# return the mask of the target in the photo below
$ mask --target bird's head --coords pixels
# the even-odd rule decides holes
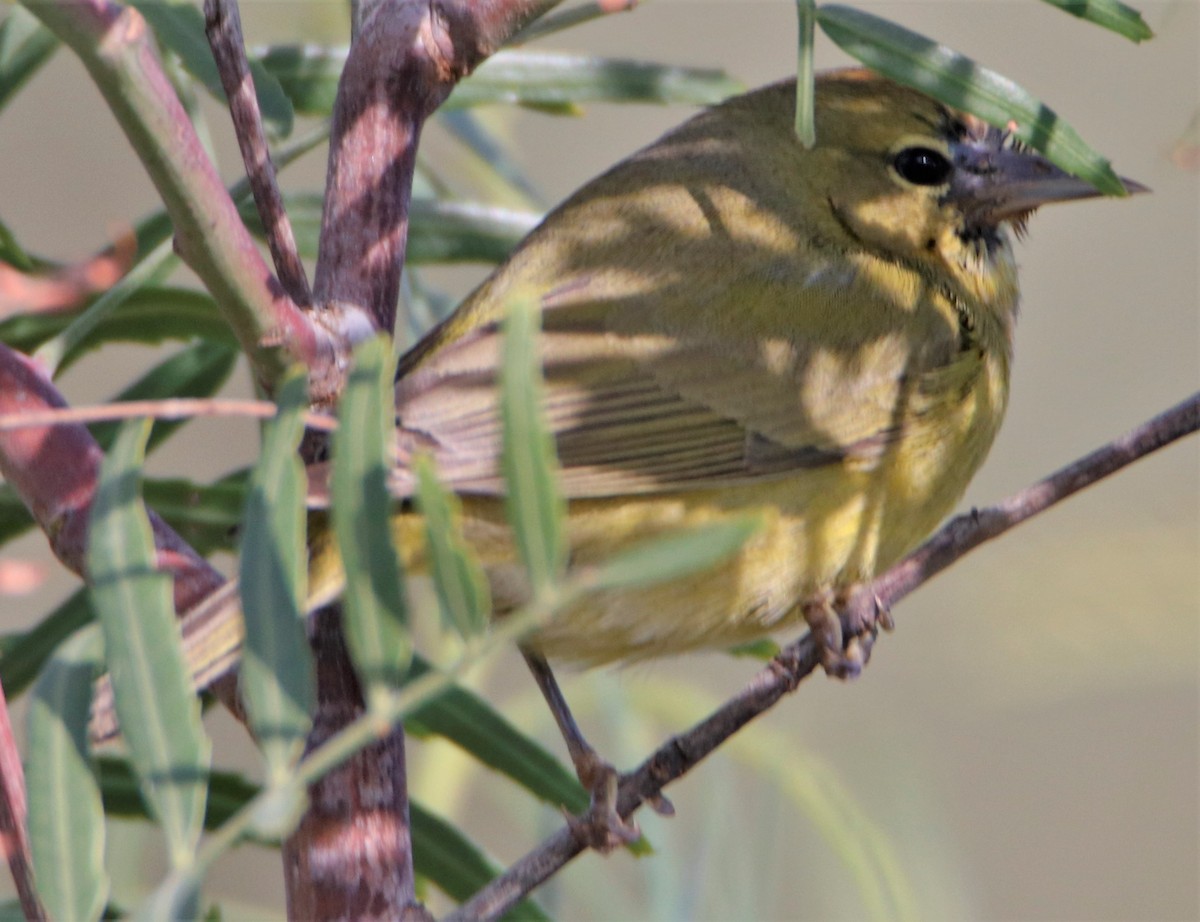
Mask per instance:
[[[847,247],[870,250],[943,278],[948,274],[984,300],[989,300],[988,288],[1005,282],[1012,272],[1008,229],[1020,234],[1033,210],[1044,204],[1101,195],[1092,185],[1067,173],[997,129],[968,114],[958,112],[917,91],[862,70],[844,70],[820,76],[815,89],[817,146],[804,154],[806,173],[812,177],[811,204],[823,213],[821,223]],[[1126,181],[1129,191],[1143,191],[1140,185]]]

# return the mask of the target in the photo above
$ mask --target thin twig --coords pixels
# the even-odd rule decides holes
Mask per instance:
[[[611,14],[632,11],[638,4],[639,0],[590,0],[553,14],[537,18],[516,34],[506,43],[510,46],[518,46]]]
[[[46,913],[40,902],[34,885],[32,861],[27,830],[27,807],[24,778],[21,760],[12,730],[7,703],[2,686],[0,686],[0,845],[5,853],[19,898],[24,917],[35,922],[46,919]]]
[[[155,400],[131,401],[87,407],[64,407],[0,414],[0,431],[58,425],[83,424],[140,418],[175,420],[202,417],[245,417],[268,420],[276,415],[277,405],[269,401],[214,398],[166,398]],[[331,432],[337,429],[337,419],[322,413],[310,412],[305,414],[305,427],[324,432]]]
[[[204,0],[206,31],[228,103],[236,135],[257,209],[280,283],[294,303],[303,307],[311,305],[312,295],[304,266],[299,256],[291,225],[284,206],[269,148],[266,140],[252,76],[246,56],[237,0]]]
[[[855,591],[841,613],[847,633],[854,624],[871,623],[881,607],[885,610],[977,546],[1005,532],[1069,496],[1162,447],[1200,429],[1200,391],[1137,428],[992,507],[972,511],[951,520],[928,541],[881,577]],[[751,720],[767,710],[817,668],[821,658],[809,634],[789,645],[736,696],[691,729],[667,741],[638,767],[621,779],[617,808],[620,816],[627,819],[645,802],[659,795],[665,786],[679,778]],[[498,918],[585,849],[568,827],[549,837],[442,921],[463,922]]]

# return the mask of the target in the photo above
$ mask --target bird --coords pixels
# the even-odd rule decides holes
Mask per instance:
[[[852,675],[860,665],[844,649],[836,608],[845,592],[879,574],[916,546],[952,511],[990,450],[1006,411],[1019,298],[1013,243],[1038,205],[1100,194],[995,127],[866,69],[819,74],[815,83],[816,145],[807,149],[794,134],[795,80],[777,82],[706,110],[587,184],[548,214],[501,266],[400,361],[395,384],[398,458],[395,493],[411,491],[410,458],[430,453],[444,482],[462,497],[465,536],[481,555],[498,614],[521,605],[527,590],[503,513],[497,373],[506,305],[523,291],[538,293],[545,414],[557,448],[572,566],[585,566],[674,530],[751,513],[764,525],[738,552],[705,573],[653,586],[589,595],[526,639],[526,648],[551,660],[591,666],[741,644],[801,621],[816,630],[827,671]],[[409,509],[395,519],[400,547],[419,546],[419,513]]]
[[[806,147],[794,133],[795,79],[777,82],[708,108],[588,183],[551,211],[494,273],[399,360],[395,381],[396,449],[391,520],[398,550],[409,570],[424,568],[424,519],[412,501],[414,457],[431,455],[443,483],[460,498],[462,533],[479,557],[498,618],[527,602],[529,587],[505,516],[498,379],[505,318],[512,301],[533,291],[540,316],[543,413],[557,453],[571,567],[585,567],[680,529],[754,516],[762,525],[739,550],[705,571],[653,585],[588,593],[523,639],[522,648],[549,700],[556,695],[548,662],[595,666],[732,646],[803,623],[813,631],[827,672],[848,677],[861,668],[861,651],[841,631],[839,601],[912,551],[956,507],[996,438],[1007,407],[1019,298],[1014,242],[1038,206],[1100,195],[997,127],[866,69],[820,73],[815,79],[815,144]],[[345,580],[329,529],[310,531],[309,604],[335,597]],[[616,777],[579,736],[569,716],[556,712],[581,779],[595,791]],[[238,632],[226,630],[190,653],[196,676],[213,676],[213,662],[230,663]],[[328,502],[327,466],[310,468],[310,505]],[[621,840],[627,831],[610,815],[608,828]]]

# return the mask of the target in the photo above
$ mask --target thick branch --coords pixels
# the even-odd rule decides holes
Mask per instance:
[[[329,349],[323,337],[282,290],[262,258],[163,71],[143,18],[134,8],[105,0],[27,0],[26,5],[45,25],[76,52],[109,105],[162,198],[175,228],[177,250],[214,296],[251,361],[259,381],[269,386],[284,368],[285,357],[264,341],[285,342],[310,365]]]
[[[407,235],[412,178],[420,132],[426,120],[456,84],[525,23],[554,4],[545,0],[515,0],[415,2],[408,0],[361,0],[359,25],[341,77],[334,113],[314,295],[317,304],[352,304],[369,312],[375,330],[392,333]]]
[[[1141,426],[992,507],[954,517],[927,542],[878,579],[856,590],[841,615],[846,633],[874,618],[880,605],[886,609],[970,551],[1073,494],[1162,447],[1200,429],[1200,396],[1199,392]],[[621,817],[628,818],[644,803],[656,797],[670,783],[679,778],[741,728],[792,691],[819,665],[820,655],[810,634],[789,645],[736,696],[688,731],[669,740],[621,781],[617,809]],[[543,842],[443,920],[449,922],[498,918],[586,848],[567,827]]]

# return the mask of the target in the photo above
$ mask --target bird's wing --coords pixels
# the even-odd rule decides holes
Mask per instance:
[[[547,297],[543,307],[544,410],[558,449],[563,493],[573,499],[750,483],[848,459],[868,465],[896,435],[913,387],[934,367],[953,361],[952,333],[933,311],[933,336],[912,315],[861,287],[854,273],[830,274],[808,270],[803,279],[780,279],[779,273],[743,272],[723,287],[698,287],[709,294],[696,301],[697,285],[686,286],[689,300],[676,302],[664,287],[643,299],[589,301],[587,284],[572,285],[582,296]],[[491,494],[503,490],[499,459],[501,435],[497,382],[502,336],[498,324],[490,321],[438,346],[397,381],[400,459],[421,449],[433,454],[444,482],[457,492]],[[848,298],[874,298],[852,311]],[[780,297],[794,299],[785,312],[778,309]],[[407,493],[402,462],[398,490]]]

